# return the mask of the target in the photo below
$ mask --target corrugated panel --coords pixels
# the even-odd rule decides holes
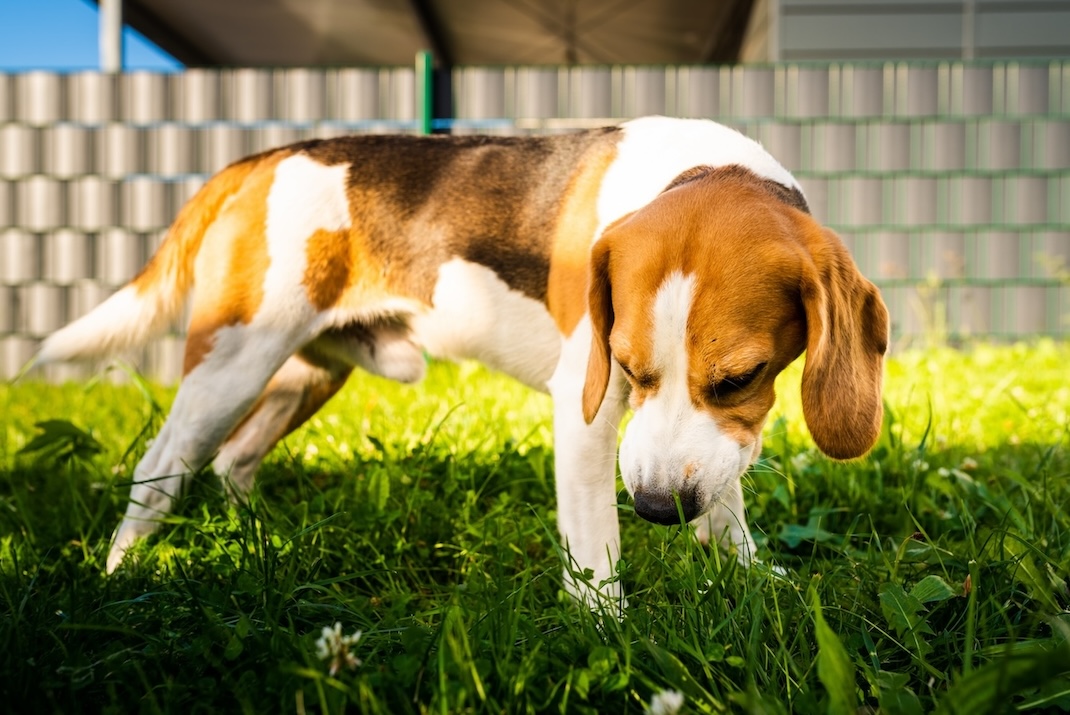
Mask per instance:
[[[799,0],[779,0],[780,60],[860,60],[877,57],[881,58],[1048,57],[1070,55],[1070,37],[1065,29],[1070,26],[1070,9],[1064,1],[1010,2],[999,0],[970,2],[932,2],[927,0]]]
[[[577,68],[560,69],[559,81],[564,87],[566,102],[564,109],[565,116],[583,119],[590,118],[605,118],[614,116],[611,76],[611,69],[607,67]]]
[[[136,126],[117,122],[110,122],[100,127],[96,133],[96,158],[95,162],[98,173],[109,178],[119,180],[142,171],[141,160],[144,154],[140,151],[143,130]]]
[[[626,67],[619,70],[620,76],[620,110],[614,113],[620,116],[630,116],[665,115],[668,111],[667,101],[669,77],[664,68],[656,67]]]
[[[244,123],[254,123],[268,120],[271,116],[272,96],[271,74],[269,70],[245,68],[224,72],[222,76],[223,83],[222,94],[224,101],[222,118]]]
[[[16,335],[0,336],[0,368],[5,376],[15,376],[25,364],[33,357],[38,345],[38,341],[33,339]]]
[[[201,170],[197,162],[198,149],[197,140],[201,132],[187,125],[174,122],[168,122],[157,125],[146,130],[146,171],[163,178],[178,177]]]
[[[63,88],[65,77],[59,74],[43,71],[34,71],[15,75],[14,119],[37,126],[54,123],[62,120]]]
[[[256,130],[246,128],[239,124],[219,123],[206,125],[200,130],[199,153],[196,170],[201,173],[214,173],[240,158],[257,151],[261,151],[266,148],[251,140],[250,137]]]
[[[123,121],[128,123],[144,125],[163,121],[170,116],[168,85],[171,75],[140,71],[122,74],[119,79],[119,94],[120,116]]]
[[[849,172],[857,167],[857,133],[859,124],[843,122],[826,122],[818,124],[811,124],[808,128],[810,152],[808,158],[804,159],[803,168],[821,172]]]
[[[27,230],[15,228],[0,232],[0,278],[0,282],[11,285],[18,285],[38,278],[40,261],[38,240]]]
[[[46,281],[62,285],[71,285],[78,281],[93,278],[93,263],[91,257],[92,247],[90,237],[81,231],[65,228],[43,235],[42,246],[43,253],[42,258],[43,267],[42,276]]]
[[[513,100],[510,104],[511,112],[504,115],[513,118],[536,119],[552,118],[561,116],[563,100],[558,82],[559,72],[553,68],[535,67],[533,68],[517,68],[513,74]]]
[[[971,66],[955,64],[949,67],[949,109],[952,114],[979,116],[990,114],[994,109],[994,68],[990,66]]]
[[[341,69],[328,73],[327,97],[328,109],[328,116],[333,119],[348,121],[373,120],[381,117],[379,82],[378,71],[371,69]]]
[[[14,184],[7,181],[0,181],[0,230],[13,226],[15,222]]]
[[[66,214],[60,182],[55,179],[41,175],[36,175],[16,183],[16,222],[25,229],[36,232],[42,232],[62,226],[66,220]]]
[[[731,99],[729,116],[741,119],[778,116],[778,97],[776,81],[776,72],[773,68],[761,67],[739,66],[731,68]]]
[[[717,67],[679,67],[676,72],[674,115],[692,118],[715,117],[727,113],[721,111],[722,92],[721,87],[723,73]]]
[[[863,270],[879,283],[892,309],[896,339],[937,335],[1070,335],[1070,141],[1070,62],[878,63],[720,67],[468,67],[455,70],[457,132],[525,133],[563,131],[650,113],[717,118],[759,140],[799,177],[814,214],[840,233]],[[250,153],[314,136],[362,132],[415,132],[414,71],[408,67],[316,70],[198,70],[172,75],[139,73],[117,77],[93,73],[0,75],[0,377],[10,376],[30,355],[37,339],[67,320],[84,313],[136,273],[158,245],[175,213],[216,170]],[[181,335],[158,342],[145,351],[143,368],[166,380],[179,376]],[[80,375],[85,368],[54,368],[46,376]]]
[[[86,231],[96,231],[115,224],[118,220],[118,205],[119,183],[100,176],[85,176],[68,183],[68,199],[70,222],[71,227]]]
[[[272,118],[301,123],[310,123],[327,116],[326,87],[326,73],[321,70],[299,68],[293,69],[277,70],[275,74],[274,95],[274,103]]]
[[[1067,29],[1070,25],[1070,8],[1065,3],[1007,2],[978,2],[977,7],[977,23],[976,27],[977,57],[1021,56],[1034,55],[1047,56],[1065,54],[1070,47],[1070,38],[1067,34]]]
[[[144,264],[148,257],[143,250],[144,242],[141,235],[126,228],[108,227],[100,233],[96,242],[96,253],[97,279],[107,286],[114,287],[121,286],[133,278]]]
[[[506,73],[504,69],[472,67],[458,70],[454,77],[456,95],[455,112],[458,119],[476,119],[499,118],[511,116],[506,104]]]
[[[796,171],[804,167],[803,158],[803,128],[799,123],[779,121],[756,123],[744,128],[744,133],[757,140],[785,166],[790,170]]]
[[[118,103],[118,84],[120,80],[118,76],[93,72],[80,72],[68,76],[68,96],[66,118],[72,122],[88,124],[99,124],[119,119]]]
[[[73,178],[91,173],[93,169],[93,158],[92,132],[84,126],[67,123],[62,123],[44,127],[41,131],[42,172],[47,175],[63,178]]]
[[[966,168],[967,125],[962,122],[940,122],[927,121],[913,125],[918,134],[917,139],[920,143],[915,165],[918,169],[933,171],[960,171]]]
[[[179,122],[195,124],[218,120],[224,116],[222,109],[224,105],[222,95],[223,80],[220,71],[197,69],[189,69],[171,76],[171,102],[172,111],[169,119]]]
[[[409,121],[415,120],[417,116],[415,97],[415,74],[414,70],[406,68],[379,69],[379,89],[380,95],[379,104],[380,110],[377,119]]]
[[[15,332],[15,310],[16,300],[14,295],[15,287],[0,284],[0,342],[2,342],[4,335]]]
[[[14,120],[14,114],[15,76],[8,74],[0,74],[0,122],[5,122]]]
[[[885,71],[884,66],[846,65],[841,67],[833,66],[830,70],[830,111],[833,116],[837,115],[847,118],[880,117],[891,112],[891,99],[886,100],[889,107],[886,113],[885,83],[894,81],[894,74]]]
[[[40,172],[38,160],[41,153],[39,149],[39,138],[40,132],[28,125],[19,123],[11,123],[0,126],[0,178],[9,179],[18,179]]]
[[[830,73],[826,67],[804,67],[791,66],[778,70],[778,81],[784,84],[785,104],[783,114],[793,117],[806,118],[826,117],[830,115]]]
[[[168,201],[168,194],[165,183],[155,177],[139,176],[123,183],[120,192],[120,219],[121,225],[136,232],[147,232],[159,229],[168,225],[176,211],[172,211]]]
[[[24,320],[16,327],[19,331],[35,338],[42,338],[62,327],[66,320],[64,305],[64,287],[43,281],[23,284],[17,288],[19,294],[20,304],[25,307],[21,316]]]

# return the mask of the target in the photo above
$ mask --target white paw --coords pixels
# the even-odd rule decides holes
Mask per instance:
[[[564,576],[565,589],[572,600],[596,613],[612,616],[618,620],[622,619],[628,605],[619,581],[614,579],[596,583],[566,569]]]
[[[149,533],[153,530],[151,522],[124,519],[114,533],[106,563],[106,574],[113,574],[123,562],[127,553],[135,542]]]

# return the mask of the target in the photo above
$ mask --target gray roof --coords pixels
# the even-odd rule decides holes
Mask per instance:
[[[124,21],[188,66],[289,66],[410,65],[417,51],[431,48],[440,64],[527,64],[694,63],[736,61],[754,0],[124,0]]]

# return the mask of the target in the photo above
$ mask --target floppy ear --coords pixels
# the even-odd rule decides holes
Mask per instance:
[[[588,307],[591,325],[592,336],[582,403],[584,419],[588,425],[592,423],[604,399],[608,386],[611,362],[609,339],[614,320],[609,272],[609,246],[607,241],[603,239],[596,244],[593,250],[590,265],[588,292]]]
[[[814,224],[804,240],[814,261],[803,277],[802,296],[807,323],[807,348],[801,388],[804,417],[816,444],[828,456],[838,459],[849,459],[861,456],[871,448],[879,435],[883,413],[882,399],[883,359],[888,343],[888,313],[877,288],[860,274],[845,247],[835,233]]]

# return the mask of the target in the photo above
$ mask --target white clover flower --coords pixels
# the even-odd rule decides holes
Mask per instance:
[[[684,697],[681,692],[674,690],[665,690],[657,693],[652,697],[646,712],[650,715],[676,715],[682,708],[684,701]]]
[[[342,635],[342,623],[336,622],[333,627],[323,627],[321,636],[316,642],[317,656],[322,660],[330,660],[329,675],[335,676],[343,666],[349,669],[353,669],[361,665],[361,660],[350,652],[350,648],[356,645],[362,635],[362,631],[358,630],[351,635]]]

